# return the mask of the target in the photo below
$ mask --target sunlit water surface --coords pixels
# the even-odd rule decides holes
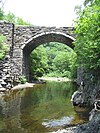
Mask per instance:
[[[76,86],[74,85],[70,82],[47,82],[46,84],[42,84],[36,85],[32,88],[31,89],[29,88],[21,90],[16,90],[0,96],[0,133],[45,133],[53,131],[70,126],[77,125],[77,124],[86,122],[88,120],[88,116],[84,109],[75,109],[72,105],[71,101],[70,101],[72,93],[76,90],[77,90]]]

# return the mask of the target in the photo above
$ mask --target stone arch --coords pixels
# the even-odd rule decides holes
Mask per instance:
[[[23,64],[22,71],[23,75],[25,75],[29,82],[30,78],[29,69],[29,62],[28,58],[31,52],[37,47],[42,44],[48,43],[51,42],[57,42],[62,43],[68,46],[73,49],[74,49],[74,46],[72,42],[75,40],[73,37],[64,33],[58,32],[44,32],[46,33],[42,33],[35,36],[30,39],[21,46],[21,48],[23,52]]]

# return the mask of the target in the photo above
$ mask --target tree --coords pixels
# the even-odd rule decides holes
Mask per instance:
[[[32,25],[30,23],[25,21],[21,18],[20,17],[16,17],[13,13],[9,12],[9,13],[5,15],[4,11],[0,8],[0,20],[6,20],[8,22],[14,23],[16,25]]]
[[[4,18],[4,13],[3,9],[5,1],[1,0],[0,1],[0,20],[3,20]]]
[[[44,72],[47,72],[48,70],[47,58],[45,48],[44,50],[43,46],[41,46],[39,47],[34,50],[33,51],[30,56],[30,69],[31,73],[34,78],[43,76]]]
[[[92,4],[87,5],[79,15],[79,17],[77,21],[76,22],[76,30],[75,32],[77,35],[75,43],[75,50],[77,54],[78,57],[77,60],[78,65],[79,67],[81,63],[81,66],[88,70],[92,69],[96,70],[100,69],[100,2],[99,0],[95,0]]]
[[[93,0],[85,0],[84,2],[84,6],[89,5],[87,4],[91,4],[95,1]]]
[[[0,6],[1,10],[4,8],[4,3],[5,5],[6,0],[0,0],[0,4],[1,8]]]
[[[4,20],[8,21],[9,22],[15,23],[16,21],[16,17],[13,13],[9,12],[6,16],[5,14]]]
[[[18,17],[17,16],[15,24],[18,25],[32,25],[30,23],[23,20],[22,18]]]
[[[32,25],[30,23],[25,21],[21,18],[20,17],[16,17],[13,13],[9,12],[8,14],[4,16],[4,20],[8,21],[9,22],[14,23],[16,25]]]
[[[0,7],[0,20],[3,20],[4,18],[4,13],[2,9]]]
[[[76,68],[75,67],[76,55],[74,51],[70,48],[63,44],[56,42],[49,42],[51,43],[44,44],[38,47],[34,50],[33,51],[30,57],[30,59],[31,73],[34,74],[32,75],[36,77],[46,75],[44,76],[62,77],[68,77],[70,78],[72,74],[72,72],[74,72]]]

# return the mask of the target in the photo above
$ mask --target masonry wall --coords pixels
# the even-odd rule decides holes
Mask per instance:
[[[9,48],[9,50],[11,50],[13,46],[13,43],[14,43],[14,24],[0,21],[0,34],[6,36],[6,44],[8,45]],[[11,52],[11,51],[10,51]]]
[[[7,42],[6,42],[9,48],[9,52],[8,54],[10,55],[11,71],[13,77],[18,77],[23,74],[29,75],[28,68],[27,70],[28,62],[28,58],[27,60],[29,53],[30,55],[30,48],[33,49],[36,47],[33,48],[33,45],[37,45],[38,46],[44,42],[48,41],[49,43],[49,39],[51,41],[57,41],[57,39],[61,41],[61,42],[66,44],[69,43],[71,47],[72,40],[70,38],[66,38],[66,35],[70,36],[74,38],[74,36],[73,32],[74,28],[72,27],[62,27],[58,28],[54,27],[50,27],[28,26],[14,26],[14,24],[6,22],[0,21],[0,34],[2,34],[7,37]],[[58,35],[57,36],[51,34],[51,36],[48,36],[47,33],[53,32]],[[27,46],[26,51],[23,52],[23,45],[25,48],[26,44],[28,47]],[[59,33],[66,34],[65,35],[60,36],[60,34]],[[44,34],[43,38],[41,38],[41,34]],[[58,39],[57,37],[58,36]]]

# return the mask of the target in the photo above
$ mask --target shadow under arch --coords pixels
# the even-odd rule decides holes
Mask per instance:
[[[37,47],[42,44],[48,43],[51,42],[57,42],[62,43],[68,46],[73,49],[74,49],[74,44],[71,42],[75,41],[75,37],[74,39],[72,36],[59,32],[45,32],[47,33],[42,33],[37,35],[33,37],[23,44],[21,48],[23,52],[23,67],[22,72],[24,76],[25,74],[25,78],[26,77],[28,81],[30,81],[30,77],[29,66],[29,56],[32,51]]]

